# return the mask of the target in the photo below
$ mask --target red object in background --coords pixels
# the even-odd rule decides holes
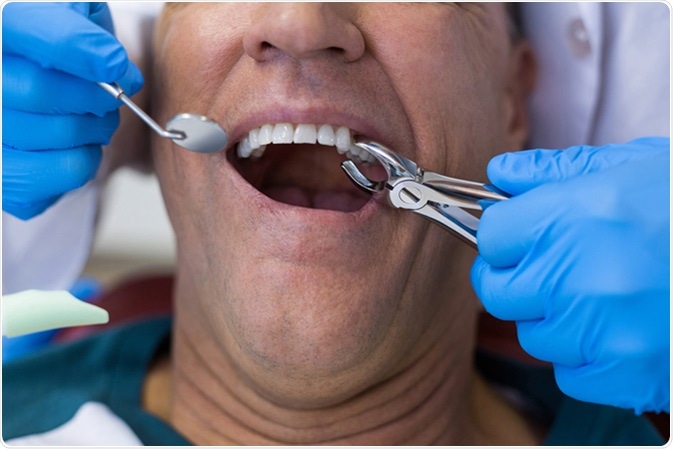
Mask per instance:
[[[54,337],[53,342],[65,342],[75,340],[107,329],[120,324],[140,320],[147,317],[170,316],[172,312],[173,275],[139,275],[124,281],[90,302],[107,310],[109,314],[109,322],[104,325],[95,325],[75,327],[61,329]]]

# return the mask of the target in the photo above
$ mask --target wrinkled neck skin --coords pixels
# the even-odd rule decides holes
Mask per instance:
[[[283,399],[272,397],[257,383],[253,373],[243,371],[237,357],[246,351],[228,353],[213,335],[220,335],[207,328],[188,300],[201,290],[186,275],[178,273],[176,309],[168,387],[159,403],[168,400],[167,410],[154,410],[196,445],[267,445],[271,444],[376,445],[526,445],[538,443],[540,438],[522,417],[489,388],[473,369],[473,352],[476,321],[472,308],[466,308],[464,313],[445,318],[444,323],[459,322],[462,335],[459,339],[450,330],[451,324],[428,330],[420,355],[401,361],[396,372],[381,376],[353,369],[345,376],[336,375],[331,379],[298,379],[287,376],[276,380]],[[302,402],[309,387],[334,392],[332,402],[329,396],[316,405],[308,406]],[[455,291],[452,300],[472,295],[469,291]],[[353,387],[362,385],[362,376],[370,385],[361,391]]]
[[[195,332],[188,322],[176,322],[174,341],[174,401],[172,409],[172,422],[181,432],[200,445],[224,444],[245,445],[290,444],[366,445],[392,444],[467,444],[469,436],[463,432],[470,427],[469,410],[471,376],[469,354],[454,354],[448,357],[450,341],[439,341],[417,360],[401,372],[363,392],[340,403],[303,410],[272,402],[257,390],[252,382],[237,371],[228,355],[220,352],[204,332]]]

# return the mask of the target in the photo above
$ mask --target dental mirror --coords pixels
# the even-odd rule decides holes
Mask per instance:
[[[117,83],[111,84],[101,82],[97,83],[108,93],[125,104],[160,136],[171,139],[177,144],[188,150],[201,153],[214,153],[225,148],[228,141],[227,133],[218,123],[203,115],[188,113],[182,113],[175,116],[168,121],[165,129],[160,126],[146,113],[132,101],[128,97],[123,90]]]
[[[175,143],[191,151],[203,153],[211,153],[219,151],[226,147],[228,138],[226,133],[219,124],[205,116],[188,113],[182,113],[173,117],[167,122],[166,127],[172,131],[176,131],[183,134],[184,138],[177,140],[173,139]]]

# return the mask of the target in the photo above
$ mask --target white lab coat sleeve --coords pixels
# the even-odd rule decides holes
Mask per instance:
[[[640,136],[670,134],[670,69],[669,12],[666,4],[653,2],[611,3],[580,2],[576,3],[521,3],[524,34],[531,43],[538,59],[538,83],[529,103],[531,131],[528,147],[561,148],[581,144],[598,145],[624,142]]]
[[[4,212],[2,216],[2,293],[8,294],[31,288],[49,290],[70,288],[80,275],[87,261],[93,244],[102,188],[105,180],[99,178],[81,188],[69,193],[42,214],[24,222]],[[115,32],[133,60],[144,57],[154,20],[163,6],[163,2],[109,2],[115,25]],[[103,167],[100,172],[107,173]]]
[[[592,140],[598,144],[627,141],[640,136],[670,136],[670,9],[665,3],[649,2],[603,3],[605,22],[605,42],[603,60],[606,73],[603,77],[600,106],[593,130]]]
[[[20,220],[7,213],[2,212],[2,294],[9,294],[28,289],[39,289],[46,290],[69,289],[80,274],[86,262],[93,240],[100,187],[94,181],[83,187],[69,193],[43,213],[27,221]]]

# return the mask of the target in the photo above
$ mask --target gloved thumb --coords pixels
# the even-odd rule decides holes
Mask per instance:
[[[512,195],[518,195],[546,183],[563,181],[581,175],[603,171],[627,162],[648,159],[669,151],[670,145],[670,138],[658,137],[646,137],[637,139],[624,144],[613,144],[597,147],[584,145],[571,147],[561,150],[536,149],[507,153],[496,156],[488,163],[487,174],[491,183],[500,189]]]

